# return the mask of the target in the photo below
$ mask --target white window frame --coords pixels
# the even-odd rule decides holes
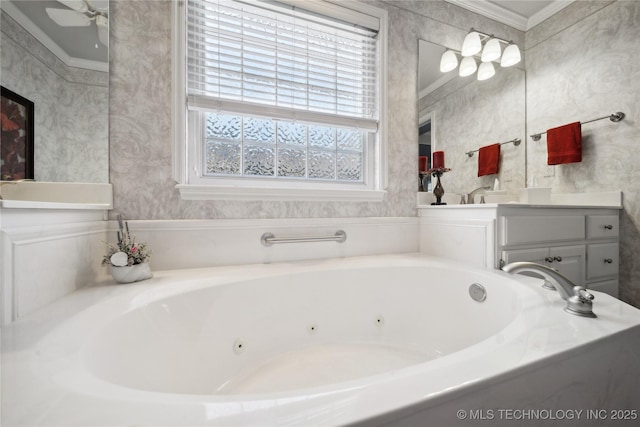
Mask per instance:
[[[188,123],[187,116],[185,27],[186,21],[184,0],[174,2],[173,13],[173,53],[172,57],[173,85],[173,174],[182,198],[186,200],[254,200],[309,201],[360,201],[379,202],[383,200],[388,182],[386,123],[387,27],[387,14],[385,10],[362,3],[352,1],[328,0],[304,0],[304,8],[333,17],[352,22],[359,19],[375,19],[379,21],[378,108],[378,131],[374,134],[375,141],[365,142],[364,184],[345,184],[341,182],[280,180],[276,179],[219,177],[213,178],[201,178],[197,170],[202,148],[199,141],[191,136],[187,137],[188,131],[193,124]],[[280,2],[295,4],[301,0],[280,0]]]

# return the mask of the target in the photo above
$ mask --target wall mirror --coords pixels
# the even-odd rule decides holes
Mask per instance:
[[[525,73],[523,69],[514,67],[504,68],[497,66],[495,76],[485,81],[478,81],[475,76],[459,77],[456,70],[442,74],[439,69],[440,59],[446,47],[424,40],[419,40],[418,101],[420,154],[438,150],[445,151],[446,167],[453,169],[443,177],[443,183],[447,192],[468,193],[479,186],[492,186],[497,177],[502,189],[515,192],[525,184],[525,145]],[[500,172],[496,175],[477,177],[478,157],[477,152],[470,157],[465,153],[493,143],[509,141],[519,137],[522,142],[519,146],[507,144],[501,146]]]
[[[38,1],[26,0],[2,0],[1,5],[0,39],[1,43],[0,59],[1,67],[0,82],[3,87],[33,103],[33,177],[36,181],[59,182],[107,183],[109,179],[108,109],[109,53],[108,48],[109,0]],[[1,179],[14,179],[8,174]],[[3,120],[3,137],[6,126]]]

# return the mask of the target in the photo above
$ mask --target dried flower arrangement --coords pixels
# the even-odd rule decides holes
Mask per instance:
[[[152,251],[148,249],[146,243],[135,243],[135,237],[130,234],[128,222],[123,221],[122,215],[120,213],[117,218],[119,229],[117,233],[118,245],[108,244],[108,250],[102,261],[102,265],[110,265],[118,267],[135,265],[147,262],[151,255]]]

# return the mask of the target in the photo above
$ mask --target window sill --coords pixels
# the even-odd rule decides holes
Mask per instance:
[[[381,202],[386,194],[385,190],[353,189],[338,189],[324,188],[320,189],[288,188],[271,188],[249,187],[221,186],[179,184],[175,186],[180,192],[182,199],[187,200],[229,200],[252,201],[341,201],[364,202]]]

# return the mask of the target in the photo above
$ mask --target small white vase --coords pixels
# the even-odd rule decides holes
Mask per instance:
[[[117,266],[109,265],[109,271],[115,281],[119,283],[130,283],[148,279],[153,277],[148,261],[144,263],[121,267]]]

